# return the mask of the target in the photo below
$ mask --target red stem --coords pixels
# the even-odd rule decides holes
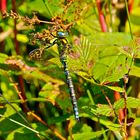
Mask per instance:
[[[122,124],[124,118],[124,114],[123,109],[119,109],[119,119]],[[121,99],[120,93],[116,91],[114,91],[114,97],[115,101],[119,101],[117,100]]]
[[[19,48],[19,44],[17,38],[17,31],[16,27],[17,23],[16,19],[14,19],[14,38],[15,46],[16,54],[19,55],[20,53]],[[26,99],[26,95],[24,89],[24,82],[22,76],[18,76],[18,79],[21,93],[22,99],[26,100],[24,99]],[[12,0],[13,12],[17,13],[16,12],[16,0]]]
[[[16,19],[14,19],[14,35],[15,49],[18,56],[20,54],[19,49],[18,45],[19,46],[17,39],[17,31],[16,27],[17,23]],[[14,0],[12,0],[13,12],[17,13],[16,12],[16,1]]]
[[[133,8],[134,0],[129,0],[129,3],[128,8],[130,14]]]
[[[3,14],[6,10],[7,4],[7,0],[0,0],[0,10]]]
[[[105,20],[104,15],[101,9],[101,1],[100,0],[96,0],[97,7],[99,15],[99,21],[101,26],[102,32],[107,32],[107,28]]]

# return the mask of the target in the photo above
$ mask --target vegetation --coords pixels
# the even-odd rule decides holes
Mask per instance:
[[[139,97],[140,91],[140,32],[140,0],[134,0],[115,1],[107,0],[31,0],[17,1],[13,0],[11,1],[1,0],[0,41],[0,97],[0,139],[3,140],[59,140],[77,140],[81,139],[88,140],[136,140],[140,139],[139,133],[140,131],[140,115],[139,111],[140,101]],[[73,84],[71,83],[72,78]]]

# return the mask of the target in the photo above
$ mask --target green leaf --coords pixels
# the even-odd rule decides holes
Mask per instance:
[[[138,108],[140,105],[140,99],[139,99],[132,97],[127,97],[127,108]],[[122,109],[120,108],[124,108],[124,99],[120,99],[119,101],[115,102],[113,106],[114,106],[115,110]]]
[[[127,108],[138,108],[140,105],[140,99],[132,97],[128,97],[127,100]]]
[[[90,41],[86,38],[82,36],[81,39],[80,43],[76,48],[78,52],[79,52],[81,57],[82,63],[84,63],[84,65],[87,65],[88,61],[92,59],[93,58],[95,57],[91,54],[90,50],[91,52],[91,45],[92,45]],[[95,51],[94,49],[93,51]]]
[[[0,127],[1,135],[4,135],[5,133],[9,133],[9,132],[14,130],[20,127],[20,126],[16,124],[5,118],[1,117],[0,120],[0,125],[1,123]],[[12,118],[14,118],[14,120],[17,119],[19,120],[19,116],[16,114],[17,115],[12,115]],[[0,115],[3,116],[1,113]],[[9,114],[9,116],[10,116],[10,115]]]
[[[116,45],[116,47],[123,46],[126,44],[127,44],[131,41],[131,37],[130,34],[126,33],[112,32],[114,33],[105,32],[107,33],[99,32],[95,34],[92,34],[92,36],[90,38],[91,43],[96,46],[100,47],[104,46],[104,48],[108,48],[107,47]],[[102,51],[104,51],[103,49]]]
[[[28,68],[30,69],[31,68],[31,70],[24,70],[22,72],[23,77],[27,80],[35,80],[36,79],[41,80],[47,82],[51,82],[59,85],[63,85],[64,83],[64,82],[58,79],[56,79],[39,70],[38,68],[31,67]]]
[[[90,140],[96,138],[97,138],[107,132],[109,130],[100,130],[102,131],[92,132],[86,132],[78,134],[73,134],[74,140],[79,140],[83,139]],[[67,139],[70,140],[70,137]]]
[[[95,79],[103,79],[105,75],[105,73],[106,73],[108,69],[107,65],[106,65],[102,63],[96,63],[93,68],[93,74]]]
[[[129,74],[133,76],[140,77],[140,67],[134,66],[132,66],[130,70]]]
[[[3,54],[2,56],[1,54],[1,58],[3,59],[4,62],[2,63],[0,63],[0,68],[5,71],[6,71],[5,74],[14,75],[21,75],[27,80],[32,80],[37,79],[42,80],[46,82],[52,81],[54,83],[59,83],[59,85],[63,85],[61,84],[65,83],[57,79],[53,78],[50,76],[46,74],[39,70],[39,68],[28,66],[21,58],[20,60],[20,56],[12,57],[4,57],[2,58]],[[0,72],[4,73],[3,71]],[[6,73],[7,72],[9,73]]]
[[[118,81],[122,78],[123,78],[125,74],[127,74],[131,65],[130,60],[132,63],[132,59],[128,59],[127,56],[123,55],[125,54],[121,54],[113,57],[107,56],[108,60],[104,61],[104,59],[100,59],[99,62],[105,64],[106,64],[106,61],[108,61],[108,65],[105,67],[107,67],[106,70],[99,78],[101,82],[101,83],[108,82],[114,82]],[[102,68],[101,69],[102,71]]]
[[[135,8],[133,9],[131,14],[130,17],[132,24],[136,25],[140,25],[140,15],[139,10],[140,12],[140,7]]]
[[[112,110],[109,106],[110,105],[100,105],[97,109],[97,114],[106,116],[110,116],[114,114]]]
[[[102,117],[102,115],[106,116],[110,116],[112,115],[114,116],[112,109],[108,106],[106,105],[101,105],[100,107],[92,106],[88,107],[90,106],[86,106],[82,107],[82,110],[86,113],[84,114],[81,113],[82,117],[88,117],[97,122],[100,121],[101,124],[108,128],[112,131],[119,131],[121,127],[119,124],[115,124],[115,123],[111,121],[106,118]]]
[[[29,40],[27,36],[22,34],[18,34],[17,36],[17,40],[24,43],[27,43]]]
[[[119,33],[106,33],[108,34],[102,33],[98,33],[93,36],[96,38],[89,38],[82,37],[80,43],[76,46],[75,47],[75,51],[76,51],[70,58],[69,64],[70,68],[71,69],[86,80],[91,82],[95,81],[99,81],[101,84],[107,82],[114,82],[118,81],[122,78],[123,78],[125,74],[127,74],[131,65],[130,60],[132,63],[132,58],[129,59],[127,54],[123,53],[120,48],[125,45],[128,45],[131,39],[130,35]],[[123,42],[121,41],[119,42],[118,40],[122,40],[123,37]]]
[[[123,88],[116,86],[108,86],[106,85],[104,86],[112,90],[120,92],[125,92],[124,88]]]
[[[58,85],[50,84],[52,83],[49,83],[45,84],[39,93],[39,96],[42,97],[46,98],[46,100],[50,101],[52,104],[56,104],[55,103],[56,98],[60,93]]]
[[[48,120],[48,124],[51,125],[58,123],[60,123],[65,121],[71,116],[68,114],[64,114],[66,115],[62,115],[58,117],[50,117]],[[74,121],[74,116],[72,118]]]
[[[99,107],[95,106],[89,106],[91,107],[87,106],[83,106],[82,109],[89,114],[95,115],[99,116],[97,115],[111,116],[112,114],[112,109],[107,105],[100,105]]]
[[[81,133],[88,132],[92,132],[92,127],[87,124],[83,124],[81,123],[76,126],[74,126],[73,131],[73,133],[77,132],[76,129],[79,129],[75,127],[79,127],[81,124],[82,128],[81,126],[80,131]],[[74,131],[74,129],[75,129],[75,130]]]
[[[28,129],[28,132],[25,128],[21,127],[22,128],[19,128],[11,132],[10,133],[7,137],[7,139],[5,140],[14,140],[18,139],[23,140],[28,139],[26,140],[30,139],[39,140],[41,139],[34,133],[33,133],[30,131]]]
[[[14,114],[17,113],[8,103],[6,106],[6,112],[4,114],[5,117],[9,117]],[[14,105],[14,107],[17,111],[21,111],[21,108],[16,104],[12,104],[13,107]]]
[[[140,29],[140,25],[139,27],[140,23],[140,14],[139,10],[140,12],[140,7],[139,6],[134,8],[133,8],[131,13],[130,16],[131,24],[132,32],[135,33],[139,31]],[[129,30],[129,24],[127,20],[125,27],[125,31],[128,32],[129,32],[130,28]]]
[[[119,99],[121,100],[116,101],[113,106],[114,106],[115,110],[116,110],[120,109],[124,107],[124,99]]]
[[[92,68],[94,64],[95,60],[96,62],[97,55],[95,55],[96,53],[96,47],[92,46],[91,42],[85,37],[82,36],[80,41],[78,45],[74,46],[74,52],[70,54],[69,58],[68,59],[68,63],[70,70],[72,70],[77,73],[79,73],[79,71],[85,73],[83,72],[87,73],[88,76],[89,74],[88,78],[92,73]],[[94,54],[92,53],[91,52],[91,51],[95,53]]]
[[[8,57],[6,54],[2,53],[0,53],[0,63],[4,63]]]
[[[57,57],[55,57],[48,60],[48,61],[58,65],[58,66],[62,66],[62,63],[61,63],[59,58]]]
[[[90,77],[89,76],[86,72],[79,71],[78,73],[77,71],[77,74],[86,80],[94,84],[96,84],[96,82],[94,81],[95,80]]]

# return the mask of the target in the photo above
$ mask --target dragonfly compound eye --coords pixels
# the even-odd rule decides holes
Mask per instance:
[[[68,32],[59,31],[58,30],[57,35],[59,38],[64,38],[68,36]]]

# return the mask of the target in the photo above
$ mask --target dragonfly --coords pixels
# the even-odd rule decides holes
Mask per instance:
[[[44,50],[50,48],[50,47],[55,45],[56,43],[58,47],[58,49],[60,60],[62,64],[64,69],[64,73],[66,77],[66,81],[68,86],[71,99],[71,100],[73,107],[74,114],[76,121],[77,121],[81,120],[79,118],[79,114],[77,102],[75,91],[72,79],[70,73],[70,72],[68,68],[67,60],[67,56],[69,52],[69,50],[71,47],[69,44],[67,39],[65,38],[69,36],[68,32],[60,31],[59,30],[56,34],[56,36],[53,35],[55,38],[53,42],[46,46],[38,49],[35,49],[29,53],[30,58],[33,59],[38,58],[36,59],[41,59],[42,56],[44,52]]]

